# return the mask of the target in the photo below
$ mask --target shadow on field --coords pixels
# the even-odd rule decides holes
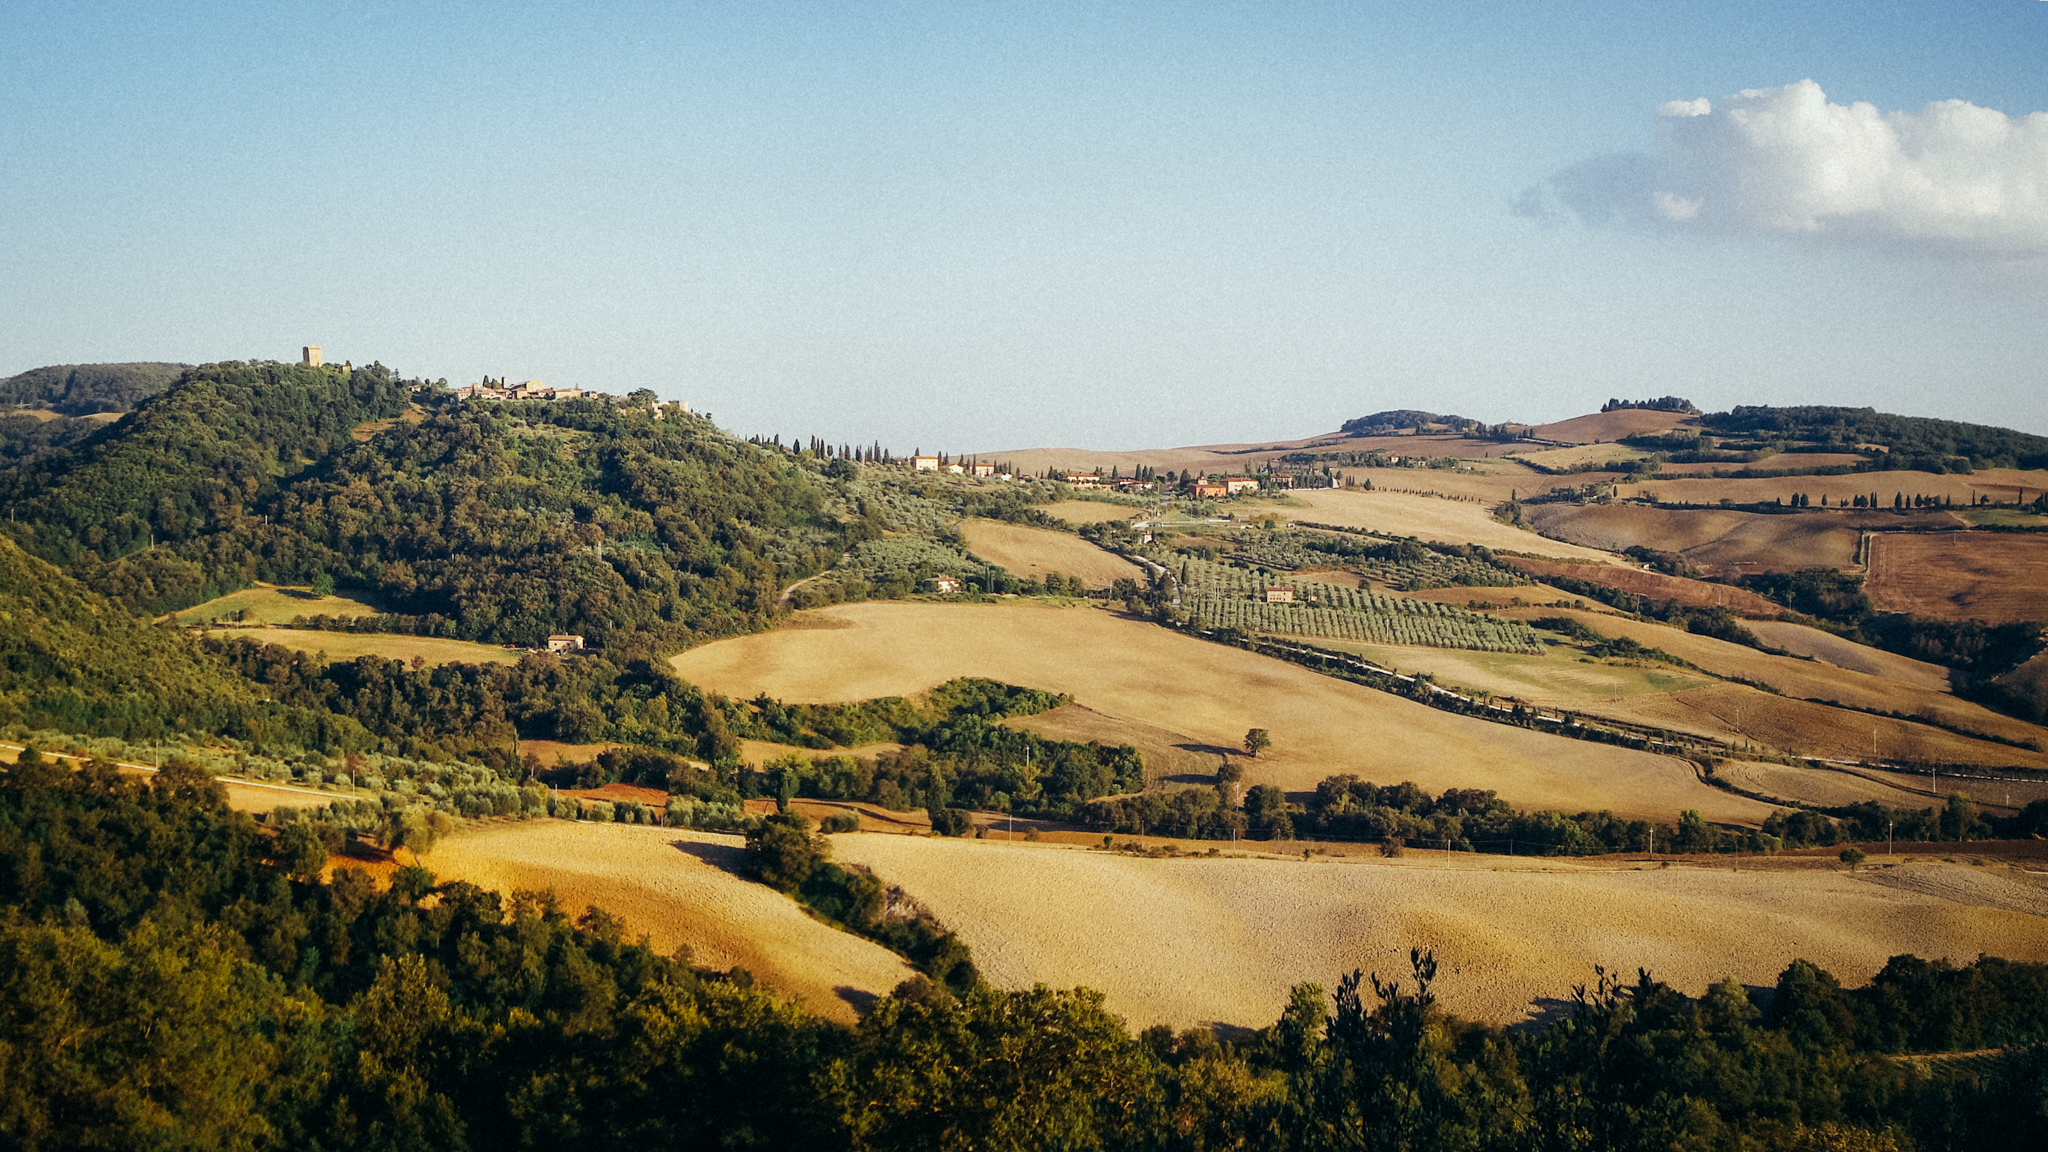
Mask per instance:
[[[1218,756],[1227,759],[1232,756],[1242,757],[1245,751],[1241,748],[1233,748],[1201,743],[1188,742],[1175,744],[1175,748],[1193,753]]]
[[[835,994],[854,1009],[859,1014],[864,1017],[871,1012],[880,999],[878,995],[872,992],[846,985],[841,985],[834,988]]]
[[[740,875],[744,850],[737,846],[681,840],[671,841],[671,846],[686,854],[694,856],[708,864],[735,875]]]

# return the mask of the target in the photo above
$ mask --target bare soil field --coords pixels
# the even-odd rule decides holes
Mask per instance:
[[[1627,972],[1638,964],[1690,995],[1723,978],[1768,986],[1793,958],[1809,958],[1851,985],[1864,983],[1895,953],[1971,961],[1980,951],[2021,960],[2048,960],[2048,893],[2018,868],[1915,863],[1851,873],[1825,860],[1765,868],[1694,862],[1666,868],[1614,862],[1525,861],[1411,850],[1402,860],[1156,859],[998,842],[863,836],[840,839],[841,855],[904,887],[967,940],[984,975],[1002,987],[1082,985],[1100,989],[1129,1024],[1265,1026],[1277,1018],[1292,984],[1311,981],[1328,988],[1354,968],[1405,977],[1410,946],[1434,948],[1442,968],[1436,990],[1449,1011],[1505,1025],[1558,1007],[1600,962]]]
[[[541,820],[488,826],[443,840],[424,862],[442,880],[461,880],[499,891],[553,890],[572,914],[594,904],[623,917],[633,935],[645,934],[655,949],[666,954],[688,945],[698,966],[722,969],[740,965],[782,994],[797,997],[815,1014],[852,1023],[856,1005],[884,995],[915,972],[898,957],[877,945],[810,919],[787,897],[735,874],[742,844],[738,836],[651,827]]]
[[[1590,547],[1618,551],[1636,545],[1679,554],[1714,574],[1725,576],[1816,567],[1856,568],[1863,531],[1956,527],[1960,522],[1945,512],[1909,514],[1818,511],[1779,515],[1712,509],[1672,509],[1633,504],[1584,505],[1554,504],[1527,508],[1524,515],[1544,533]]]
[[[1368,492],[1327,489],[1304,491],[1292,494],[1304,506],[1278,509],[1285,518],[1415,537],[1425,541],[1481,545],[1495,549],[1600,561],[1612,558],[1592,549],[1552,539],[1498,522],[1484,504],[1376,491]]]
[[[1520,807],[1601,810],[1666,820],[1682,808],[1699,808],[1710,820],[1755,824],[1770,809],[1701,784],[1684,761],[1456,716],[1278,661],[1095,609],[1018,605],[865,603],[799,614],[838,621],[847,627],[787,629],[709,644],[673,658],[679,675],[708,689],[747,699],[765,692],[789,702],[849,701],[923,691],[956,676],[979,676],[1071,695],[1078,703],[1106,716],[1186,734],[1198,745],[1236,749],[1249,727],[1269,728],[1275,747],[1246,765],[1248,781],[1304,792],[1328,775],[1345,772],[1388,782],[1411,779],[1434,792],[1455,786],[1491,788]]]
[[[1143,509],[1120,504],[1077,499],[1059,501],[1051,504],[1039,506],[1039,510],[1061,520],[1076,525],[1131,519],[1143,513]]]
[[[550,740],[521,740],[520,745],[521,754],[532,754],[547,766],[552,766],[561,760],[579,764],[592,762],[600,753],[620,745],[616,743],[595,743],[581,744]]]
[[[1587,581],[1645,596],[1659,601],[1674,600],[1686,605],[1726,607],[1741,616],[1775,616],[1785,611],[1781,606],[1755,593],[1725,585],[1671,576],[1639,568],[1616,565],[1577,565],[1517,557],[1510,563],[1534,576],[1567,577]]]
[[[1609,412],[1591,414],[1531,428],[1528,433],[1532,438],[1580,443],[1611,442],[1627,436],[1665,432],[1697,419],[1689,414],[1640,409],[1623,409]]]
[[[1674,711],[1646,700],[1629,700],[1597,712],[1690,731],[1740,733],[1780,751],[1806,755],[1843,756],[1871,755],[1872,728],[1879,729],[1880,755],[1965,763],[2048,767],[2048,757],[2027,750],[1965,737],[1928,726],[1808,703],[1816,699],[1881,712],[1928,717],[1953,726],[2014,740],[2035,739],[2048,748],[2048,730],[1935,690],[1817,662],[1770,655],[1745,646],[1687,632],[1659,623],[1569,609],[1524,608],[1504,610],[1497,614],[1523,620],[1556,614],[1577,620],[1607,636],[1625,636],[1647,646],[1661,648],[1714,674],[1771,686],[1780,696],[1736,684],[1721,684],[1680,693],[1670,699],[1683,707]]]
[[[2010,503],[2024,492],[2048,492],[2048,471],[1985,470],[1971,474],[1942,474],[1906,471],[1856,473],[1834,476],[1803,475],[1739,479],[1705,477],[1650,480],[1628,486],[1630,490],[1654,493],[1660,502],[1710,504],[1726,499],[1739,503],[1766,502],[1804,492],[1817,505],[1823,495],[1833,505],[1876,494],[1879,509],[1889,511],[1895,495],[1903,494],[1909,503],[1915,494],[1948,499],[1959,509],[1972,505],[1980,493],[2000,503]],[[1767,468],[1788,457],[1773,457],[1757,466]]]
[[[238,622],[250,624],[289,624],[295,617],[325,615],[341,618],[353,618],[378,614],[382,609],[366,600],[340,595],[314,597],[308,588],[260,584],[252,588],[238,591],[169,615],[164,618],[183,625],[232,620],[237,611],[244,613]]]
[[[1875,608],[1952,620],[1974,619],[1994,624],[2048,619],[2048,536],[1978,532],[1931,535],[1886,533],[1872,536],[1867,591]]]
[[[281,645],[292,650],[318,654],[324,651],[332,662],[367,655],[410,662],[415,656],[430,665],[454,663],[517,663],[523,653],[495,646],[452,640],[396,634],[335,632],[308,629],[228,627],[208,630],[209,635],[247,637],[260,643]]]
[[[1842,668],[1884,678],[1930,691],[1945,692],[1950,688],[1949,669],[1853,642],[1817,628],[1785,621],[1751,620],[1744,625],[1767,644],[1797,655],[1810,657]]]
[[[1105,588],[1121,577],[1144,581],[1144,572],[1138,566],[1079,537],[1062,532],[985,520],[974,520],[961,525],[961,533],[972,553],[999,564],[1014,574],[1040,579],[1049,572],[1079,577],[1091,588]]]

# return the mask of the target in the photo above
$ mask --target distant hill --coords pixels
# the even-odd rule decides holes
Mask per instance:
[[[0,404],[45,408],[73,417],[99,413],[128,411],[141,401],[170,387],[189,366],[164,362],[135,362],[127,363],[57,365],[35,368],[0,381]]]
[[[1702,428],[1717,435],[1807,441],[1853,451],[1863,445],[1875,445],[1901,455],[1934,459],[1965,457],[1978,467],[2014,467],[2025,469],[2048,467],[2048,438],[2004,428],[1937,419],[1884,414],[1873,409],[1824,406],[1738,406],[1730,411],[1701,417]]]
[[[1339,431],[1355,435],[1381,435],[1402,430],[1436,428],[1459,432],[1483,427],[1482,422],[1454,415],[1444,415],[1418,410],[1404,410],[1383,411],[1344,422]]]

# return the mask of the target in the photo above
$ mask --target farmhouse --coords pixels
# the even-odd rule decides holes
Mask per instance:
[[[995,465],[986,463],[975,463],[970,466],[971,474],[976,477],[990,477],[995,475],[996,470]]]
[[[914,471],[924,471],[937,472],[939,468],[939,460],[937,456],[914,455],[910,460]]]
[[[1068,485],[1083,488],[1099,488],[1103,486],[1104,478],[1096,473],[1085,473],[1071,472],[1064,474],[1063,479]]]
[[[1213,499],[1222,498],[1230,493],[1224,483],[1208,481],[1195,481],[1191,487],[1192,495],[1198,499]]]
[[[1257,479],[1248,477],[1226,477],[1222,482],[1226,489],[1228,494],[1233,496],[1247,492],[1255,492],[1259,490],[1261,484]]]
[[[1268,586],[1265,590],[1265,600],[1269,603],[1294,603],[1296,599],[1295,590],[1292,586]]]
[[[577,634],[552,634],[547,639],[547,650],[552,653],[580,652],[585,650],[585,639],[583,635]]]
[[[958,475],[964,474],[966,470],[961,464],[949,464],[944,467],[943,471],[949,474]]]
[[[942,594],[950,594],[958,592],[961,585],[959,579],[953,576],[941,574],[930,578],[926,582],[927,589]]]

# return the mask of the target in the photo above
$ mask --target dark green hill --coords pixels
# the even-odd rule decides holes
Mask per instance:
[[[11,541],[0,537],[0,722],[137,739],[176,731],[215,732],[241,739],[347,749],[368,745],[368,734],[351,720],[267,701],[253,684],[216,659],[199,652],[186,634],[136,618],[88,591],[53,566],[27,555]]]
[[[0,404],[46,408],[73,417],[96,413],[128,411],[144,399],[170,387],[189,366],[162,362],[54,365],[30,370],[0,381]]]
[[[391,610],[376,628],[534,645],[553,632],[581,632],[595,644],[633,643],[668,648],[760,626],[774,613],[782,587],[835,561],[855,532],[873,531],[831,499],[820,473],[781,451],[735,440],[699,417],[612,398],[544,403],[463,402],[374,366],[352,370],[271,363],[231,363],[198,367],[123,420],[77,445],[38,456],[0,475],[4,532],[140,615],[184,607],[260,579],[303,584],[326,574],[341,584],[375,592]]]
[[[1714,435],[1807,441],[1855,452],[1860,445],[1876,445],[1889,449],[1893,456],[1927,457],[1931,462],[1963,457],[1976,467],[2048,467],[2048,437],[1996,427],[1928,418],[1884,414],[1873,409],[1824,406],[1737,406],[1728,412],[1706,415],[1699,423]]]
[[[280,483],[348,441],[349,431],[362,422],[395,415],[404,408],[409,389],[380,365],[357,370],[272,363],[225,363],[192,369],[168,390],[145,401],[133,414],[81,443],[0,474],[0,500],[8,511],[11,533],[31,552],[60,565],[75,562],[85,551],[110,560],[159,545],[174,546],[232,526],[277,492]]]

